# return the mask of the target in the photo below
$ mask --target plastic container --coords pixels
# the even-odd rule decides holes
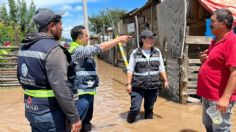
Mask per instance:
[[[222,115],[221,115],[220,111],[216,109],[216,106],[212,106],[207,109],[207,113],[210,117],[211,118],[213,123],[217,125],[220,125],[223,121]]]

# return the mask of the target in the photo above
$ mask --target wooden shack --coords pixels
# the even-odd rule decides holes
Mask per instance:
[[[120,34],[129,34],[135,37],[133,40],[124,46],[128,58],[133,49],[138,48],[139,36],[140,32],[145,29],[149,29],[158,35],[157,36],[155,45],[161,50],[165,61],[168,78],[172,95],[175,96],[175,100],[179,101],[180,103],[185,104],[188,102],[200,102],[201,98],[196,95],[196,90],[198,74],[199,69],[201,65],[199,58],[199,52],[207,49],[213,37],[206,34],[208,28],[209,30],[209,25],[206,24],[206,20],[210,18],[211,14],[206,8],[206,5],[203,6],[200,0],[163,0],[159,1],[153,0],[149,0],[143,7],[134,10],[128,13],[122,17],[120,22],[118,26]],[[115,50],[116,56],[115,58],[120,66],[124,67],[123,62],[118,50]]]
[[[126,44],[124,46],[125,52],[127,56],[128,60],[129,58],[130,53],[131,55],[132,50],[138,47],[139,47],[139,35],[143,30],[148,29],[152,31],[157,34],[158,34],[158,30],[157,11],[156,5],[158,4],[157,0],[148,0],[146,4],[142,7],[141,8],[137,8],[131,11],[122,17],[121,16],[121,20],[118,25],[119,33],[122,34],[128,34],[134,37],[133,39]],[[118,67],[119,66],[124,67],[123,62],[123,60],[117,48],[116,52],[117,54],[116,58]],[[157,36],[155,42],[155,46],[159,47],[158,41],[158,35]]]
[[[197,81],[198,73],[200,66],[199,54],[201,50],[205,50],[209,45],[212,38],[204,36],[206,29],[206,19],[210,18],[211,14],[200,4],[198,0],[165,0],[156,7],[158,11],[158,25],[160,33],[159,34],[159,40],[161,49],[166,59],[166,67],[170,84],[170,87],[173,92],[179,99],[180,103],[184,104],[188,102],[199,102],[200,98],[196,94],[196,85]]]
[[[149,0],[144,6],[129,13],[122,17],[119,27],[121,33],[128,34],[135,36],[135,38],[132,42],[132,44],[128,44],[124,47],[127,51],[128,59],[132,50],[138,47],[138,34],[140,34],[142,30],[149,29],[158,35],[157,36],[155,46],[161,49],[163,55],[165,60],[169,83],[170,83],[170,89],[173,96],[177,97],[177,101],[184,104],[188,102],[200,102],[199,97],[196,96],[196,84],[200,62],[198,56],[200,51],[199,49],[203,50],[207,48],[211,40],[211,37],[205,37],[204,35],[206,27],[206,19],[210,17],[211,14],[196,0],[164,0],[160,3],[153,0]],[[135,31],[131,32],[131,34],[128,30],[131,23],[135,23]],[[122,59],[118,57],[118,61],[119,59],[122,64]]]
[[[113,64],[111,65],[116,65],[116,60],[117,62],[116,55],[116,51],[117,49],[115,48],[113,48],[109,50],[104,52],[103,54],[99,54],[98,57],[103,60],[107,62],[108,63]],[[95,40],[95,43],[92,44],[101,43],[107,41],[108,41],[112,40],[114,36],[112,32],[112,30],[106,29],[104,32],[104,34],[100,36],[97,36],[98,39]]]

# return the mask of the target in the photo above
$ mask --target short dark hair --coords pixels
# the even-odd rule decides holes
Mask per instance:
[[[78,37],[83,35],[83,31],[81,31],[85,29],[85,27],[81,25],[78,26],[76,26],[72,28],[71,33],[71,37],[74,42],[78,39]]]
[[[53,22],[54,23],[56,24],[60,22],[62,17],[58,15],[54,16],[50,22],[45,26],[43,28],[39,29],[39,32],[47,32],[49,30],[48,25]]]
[[[214,10],[213,15],[216,15],[216,17],[219,22],[223,22],[226,21],[226,26],[228,29],[232,29],[233,24],[234,20],[233,16],[231,11],[227,9],[219,9],[215,11]]]

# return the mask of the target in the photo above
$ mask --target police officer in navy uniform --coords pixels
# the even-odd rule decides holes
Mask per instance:
[[[54,13],[54,12],[48,9],[39,9],[33,18],[39,32],[37,33],[32,33],[28,34],[22,42],[22,44],[18,54],[17,77],[24,91],[25,115],[29,122],[33,132],[66,132],[66,119],[71,123],[71,132],[78,132],[81,128],[81,122],[76,108],[73,99],[73,93],[72,86],[68,77],[70,73],[74,73],[71,71],[69,66],[71,59],[70,55],[67,50],[60,46],[57,40],[61,39],[62,27],[61,14]]]
[[[130,93],[131,99],[131,104],[130,111],[126,120],[130,123],[134,122],[136,117],[138,114],[140,110],[143,98],[144,98],[145,119],[152,119],[153,117],[153,107],[157,97],[160,85],[160,80],[161,78],[164,82],[164,87],[166,88],[168,87],[168,83],[163,60],[161,53],[159,49],[154,47],[154,36],[157,35],[153,33],[149,30],[144,30],[141,34],[140,46],[141,47],[134,50],[131,55],[130,58],[127,75],[128,77],[127,91]]]

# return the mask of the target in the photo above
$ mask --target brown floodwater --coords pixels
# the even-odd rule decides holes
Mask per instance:
[[[195,104],[181,105],[177,103],[167,100],[159,96],[154,107],[154,120],[144,120],[143,117],[143,108],[142,108],[137,122],[129,125],[126,121],[126,117],[130,106],[130,98],[125,89],[126,77],[125,73],[120,69],[115,67],[100,60],[97,60],[97,68],[100,78],[100,85],[97,90],[97,94],[95,98],[95,105],[94,114],[92,122],[94,132],[147,132],[145,131],[154,132],[205,132],[203,125],[201,123],[201,112],[202,108],[201,104]],[[23,93],[21,88],[11,88],[7,89],[0,89],[0,132],[30,132],[29,122],[24,118]],[[236,113],[232,118],[232,122],[235,126],[232,128],[232,132],[236,132]]]

